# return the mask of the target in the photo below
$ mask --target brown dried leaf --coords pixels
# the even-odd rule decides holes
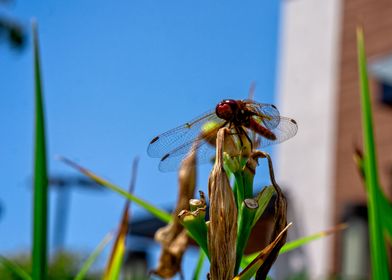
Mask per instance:
[[[263,267],[270,257],[270,255],[274,253],[277,247],[281,241],[283,237],[287,235],[287,229],[293,224],[291,223],[290,223],[281,231],[273,241],[260,252],[257,256],[240,274],[236,276],[233,280],[241,280],[250,279],[254,275],[256,270],[260,270],[259,267]],[[265,276],[264,280],[267,277]]]

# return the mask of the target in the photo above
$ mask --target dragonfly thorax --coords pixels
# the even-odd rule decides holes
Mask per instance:
[[[229,122],[239,125],[245,125],[249,122],[250,112],[244,108],[243,104],[239,102],[242,102],[237,100],[227,99],[229,100],[224,100],[219,103],[216,107],[215,112],[218,117]]]

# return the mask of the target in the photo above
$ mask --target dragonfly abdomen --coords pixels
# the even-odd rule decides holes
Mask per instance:
[[[270,140],[275,140],[277,139],[275,134],[270,130],[266,128],[252,118],[250,118],[249,125],[249,127],[248,128],[252,130],[258,134]]]

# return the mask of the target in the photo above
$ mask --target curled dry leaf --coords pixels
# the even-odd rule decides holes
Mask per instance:
[[[276,259],[282,246],[285,244],[287,236],[287,232],[283,231],[287,225],[287,201],[281,189],[277,183],[275,179],[272,161],[268,153],[258,151],[253,152],[248,160],[246,167],[249,172],[254,172],[257,165],[257,160],[260,158],[266,158],[268,162],[269,171],[270,177],[271,182],[276,192],[274,220],[273,224],[269,224],[270,230],[272,234],[268,240],[268,243],[271,243],[281,232],[283,237],[280,238],[278,243],[274,246],[266,259],[263,264],[257,272],[256,276],[256,280],[265,279],[268,273]]]
[[[196,154],[194,149],[192,149],[188,156],[182,162],[179,173],[179,193],[176,208],[172,214],[173,218],[171,223],[157,231],[154,239],[162,245],[162,250],[157,269],[156,269],[151,272],[163,278],[171,278],[179,272],[181,272],[181,263],[183,255],[187,247],[189,240],[186,231],[179,222],[178,215],[182,209],[189,209],[189,201],[192,197],[193,199],[196,182]]]
[[[208,190],[209,192],[210,208],[209,213],[210,217],[210,221],[208,229],[208,249],[210,256],[210,279],[215,280],[224,280],[233,279],[236,257],[237,214],[237,209],[233,193],[228,179],[223,167],[223,148],[225,137],[229,132],[225,127],[219,130],[217,137],[216,159],[215,164],[209,178]]]
[[[206,202],[204,192],[200,191],[199,190],[200,199],[191,199],[189,202],[190,207],[191,211],[194,211],[198,209],[206,209]]]

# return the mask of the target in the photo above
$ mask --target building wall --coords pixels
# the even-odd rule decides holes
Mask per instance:
[[[278,107],[283,115],[289,116],[297,120],[299,128],[298,133],[294,138],[277,146],[277,180],[290,194],[297,216],[293,222],[303,235],[308,235],[330,227],[333,223],[333,194],[335,182],[332,175],[335,169],[335,143],[336,127],[335,123],[338,70],[340,17],[340,0],[323,1],[305,0],[283,1],[282,9],[280,70],[278,82]],[[331,260],[331,251],[332,243],[330,237],[312,243],[305,247],[311,279],[326,275],[329,271]]]
[[[342,30],[340,36],[340,46],[339,71],[337,107],[337,131],[335,176],[335,193],[334,200],[336,204],[334,216],[335,222],[339,222],[347,206],[356,203],[365,203],[366,199],[363,186],[353,161],[353,151],[355,145],[361,146],[361,124],[356,42],[356,25],[362,25],[365,33],[365,39],[368,62],[372,63],[372,58],[379,58],[387,54],[392,54],[392,2],[387,0],[344,0],[342,8]],[[391,187],[392,147],[392,109],[380,103],[377,83],[371,82],[375,126],[376,142],[378,150],[378,159],[381,181],[384,187]],[[338,241],[335,252],[335,270],[339,271],[340,249],[341,245]]]

